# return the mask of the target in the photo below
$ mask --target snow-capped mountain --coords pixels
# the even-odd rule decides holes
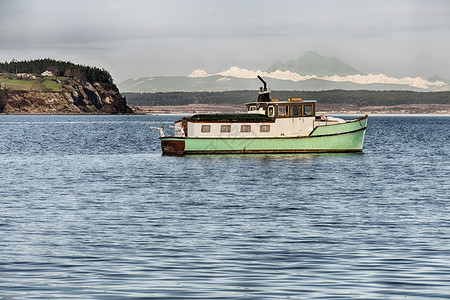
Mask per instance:
[[[372,84],[383,84],[406,85],[415,88],[424,89],[445,87],[447,84],[441,80],[431,81],[419,77],[411,78],[413,77],[396,78],[381,74],[373,74],[363,75],[359,74],[342,76],[336,75],[329,76],[303,75],[289,71],[282,71],[278,70],[269,73],[259,70],[256,71],[244,69],[237,67],[232,67],[225,71],[210,75],[204,70],[196,70],[187,76],[191,78],[202,77],[206,77],[219,75],[225,77],[229,77],[254,79],[259,75],[263,77],[282,80],[288,80],[296,82],[309,80],[310,79],[317,79],[334,82],[350,82],[363,85]]]
[[[218,91],[252,89],[259,85],[258,75],[271,80],[267,82],[271,88],[277,90],[318,90],[341,89],[353,90],[357,89],[374,90],[402,90],[425,91],[446,91],[450,90],[449,82],[436,76],[428,80],[420,77],[411,77],[397,78],[382,74],[364,74],[335,57],[325,57],[313,52],[309,51],[296,60],[290,60],[285,64],[279,62],[269,67],[266,71],[258,70],[250,70],[236,66],[215,74],[210,74],[205,70],[194,70],[189,76],[165,77],[148,77],[136,79],[130,79],[117,85],[122,92],[158,92],[181,91]]]
[[[286,63],[278,62],[269,67],[266,71],[270,73],[278,70],[283,71],[290,71],[302,75],[315,75],[319,77],[330,75],[336,75],[343,76],[360,74],[364,74],[351,66],[334,56],[328,57],[323,56],[313,51],[307,51],[296,60],[290,59]]]

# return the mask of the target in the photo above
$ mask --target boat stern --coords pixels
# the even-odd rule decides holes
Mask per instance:
[[[160,140],[161,140],[161,144],[163,155],[184,155],[185,145],[185,139],[183,138],[169,137],[161,137]]]

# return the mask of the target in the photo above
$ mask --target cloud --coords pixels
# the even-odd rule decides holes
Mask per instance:
[[[3,0],[0,15],[0,60],[39,55],[76,57],[85,61],[100,60],[120,71],[118,76],[132,76],[133,72],[142,75],[166,75],[187,74],[195,69],[207,67],[213,72],[235,65],[247,68],[264,68],[278,60],[286,60],[297,57],[307,50],[314,50],[328,56],[335,55],[366,72],[389,73],[404,76],[420,76],[433,73],[450,78],[443,70],[450,70],[448,55],[450,47],[447,37],[450,32],[450,2],[434,0],[426,1],[393,1],[383,0],[370,2],[351,0],[336,1],[332,0],[304,1],[279,0],[219,1],[195,0],[188,1],[176,0],[131,1],[105,0],[89,1],[85,0],[69,1],[62,6],[57,0]],[[416,59],[419,53],[428,60],[418,65]]]

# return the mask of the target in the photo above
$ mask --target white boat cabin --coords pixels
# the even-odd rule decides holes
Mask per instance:
[[[265,81],[259,76],[257,77],[264,83],[264,90],[261,86],[258,98],[256,102],[246,103],[247,113],[231,114],[198,114],[187,118],[183,118],[175,123],[175,137],[200,138],[262,138],[305,137],[309,136],[315,127],[335,124],[340,123],[345,123],[345,120],[336,118],[316,117],[315,112],[316,100],[303,100],[300,98],[290,98],[285,101],[270,98],[270,90],[267,89]]]
[[[315,100],[303,100],[299,98],[292,98],[285,101],[280,101],[272,98],[270,102],[252,102],[246,104],[248,110],[247,113],[233,114],[198,114],[175,122],[175,136],[179,137],[200,138],[245,138],[252,137],[256,138],[261,137],[306,137],[313,131],[316,126],[330,125],[340,123],[345,121],[340,119],[330,120],[324,120],[323,117],[316,119],[315,112]]]

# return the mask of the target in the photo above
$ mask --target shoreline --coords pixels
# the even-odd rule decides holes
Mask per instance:
[[[246,109],[244,105],[226,105],[204,104],[191,104],[187,105],[165,106],[130,106],[133,113],[103,113],[97,112],[93,113],[81,112],[59,112],[55,111],[51,112],[27,112],[23,111],[17,112],[1,112],[0,115],[135,115],[158,114],[175,114],[182,115],[210,113],[245,113]],[[364,115],[366,114],[379,115],[450,115],[450,104],[409,104],[389,106],[364,106],[350,105],[328,104],[318,104],[316,110],[316,115],[327,114],[333,114]]]
[[[328,104],[317,104],[316,115],[325,114],[400,114],[413,114],[424,115],[438,114],[443,115],[450,114],[450,104],[407,104],[388,106],[362,106],[350,105]],[[190,104],[188,105],[166,106],[132,106],[133,111],[137,114],[187,114],[210,113],[246,113],[245,106],[241,105],[225,105],[203,104]]]

